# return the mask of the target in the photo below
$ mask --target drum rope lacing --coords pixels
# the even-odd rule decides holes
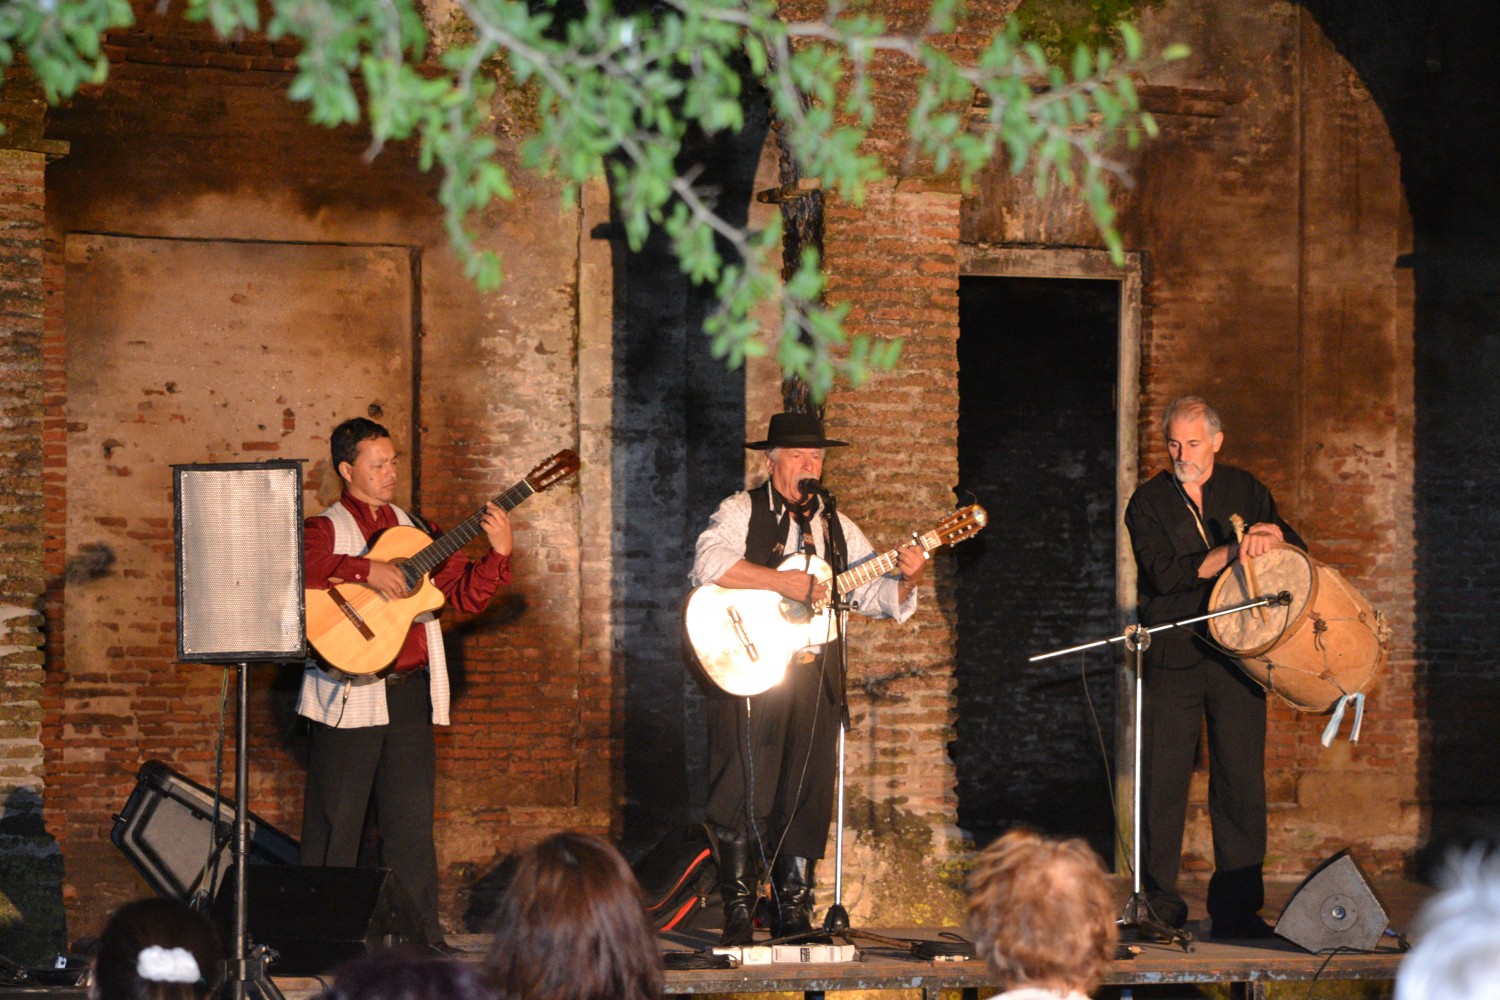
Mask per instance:
[[[1338,732],[1349,705],[1354,705],[1354,718],[1349,737],[1350,744],[1357,744],[1361,732],[1365,699],[1363,691],[1350,692],[1340,682],[1328,663],[1328,651],[1324,637],[1333,622],[1355,622],[1369,630],[1382,649],[1388,649],[1392,632],[1381,609],[1373,609],[1374,625],[1369,621],[1363,612],[1354,617],[1326,618],[1316,612],[1309,613],[1313,626],[1313,646],[1323,656],[1324,668],[1318,676],[1335,687],[1341,695],[1331,708],[1331,718],[1320,737],[1320,744],[1326,748],[1331,745]],[[1275,671],[1280,668],[1300,672],[1297,668],[1281,667],[1263,653],[1252,658],[1266,665],[1267,678],[1266,689],[1286,700],[1275,688]]]

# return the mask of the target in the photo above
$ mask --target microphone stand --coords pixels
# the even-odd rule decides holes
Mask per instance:
[[[1122,642],[1134,652],[1135,687],[1132,795],[1132,857],[1133,891],[1118,922],[1121,927],[1135,930],[1139,939],[1181,945],[1185,951],[1193,951],[1193,936],[1184,929],[1173,927],[1156,917],[1145,897],[1141,861],[1142,829],[1141,789],[1143,733],[1143,656],[1150,643],[1151,633],[1181,627],[1238,612],[1275,605],[1290,606],[1292,594],[1282,590],[1276,595],[1268,596],[1194,617],[1150,627],[1133,624],[1126,627],[1122,634],[1029,657],[1032,663]]]
[[[834,570],[830,583],[829,601],[835,628],[835,653],[839,674],[840,715],[837,739],[837,770],[835,816],[835,860],[834,901],[825,915],[823,929],[830,933],[848,932],[850,925],[847,911],[842,902],[845,794],[846,788],[846,738],[850,720],[847,701],[848,655],[846,639],[849,604],[838,590],[838,574],[847,561],[847,553],[835,550],[834,531],[827,530],[830,563]],[[827,508],[827,516],[831,526],[837,515],[837,500],[826,488],[819,493]]]
[[[847,681],[848,661],[845,629],[850,604],[831,594],[838,638],[836,642],[840,679],[841,708],[837,741],[837,772],[835,816],[835,860],[834,901],[825,915],[823,927],[827,933],[845,933],[850,927],[848,913],[842,902],[845,794],[846,784],[846,738],[849,727],[849,712],[847,702]]]

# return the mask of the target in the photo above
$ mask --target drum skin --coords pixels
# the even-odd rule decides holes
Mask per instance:
[[[1280,543],[1253,561],[1257,593],[1249,593],[1242,563],[1231,564],[1220,576],[1210,597],[1211,612],[1284,591],[1291,595],[1291,604],[1242,611],[1209,620],[1211,636],[1255,681],[1300,712],[1326,713],[1344,696],[1371,687],[1389,657],[1390,631],[1381,615],[1337,571],[1318,562],[1294,546]]]

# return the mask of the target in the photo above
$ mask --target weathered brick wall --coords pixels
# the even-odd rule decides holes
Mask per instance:
[[[1127,246],[1147,255],[1140,436],[1142,480],[1167,462],[1156,420],[1165,402],[1187,391],[1207,395],[1226,417],[1224,460],[1248,468],[1271,485],[1287,518],[1309,539],[1313,555],[1338,569],[1387,614],[1397,633],[1392,660],[1368,708],[1361,745],[1321,750],[1316,741],[1325,719],[1272,707],[1267,757],[1272,831],[1268,868],[1275,874],[1298,875],[1339,846],[1354,846],[1362,860],[1381,871],[1397,871],[1419,838],[1412,694],[1411,299],[1395,265],[1408,231],[1395,151],[1378,109],[1343,60],[1299,7],[1193,3],[1167,5],[1147,18],[1148,37],[1187,41],[1194,57],[1154,75],[1142,92],[1163,126],[1163,136],[1140,156],[1121,220]],[[1082,213],[1053,203],[1039,206],[997,173],[968,208],[965,237],[992,243],[1098,243]],[[1188,873],[1211,868],[1204,771],[1194,786],[1185,860]]]
[[[879,552],[894,547],[952,510],[958,477],[958,396],[957,363],[960,198],[952,183],[932,181],[906,140],[905,118],[915,96],[913,68],[904,60],[880,55],[869,68],[876,114],[866,150],[880,157],[895,177],[873,188],[861,205],[830,196],[826,212],[824,247],[828,299],[851,307],[846,324],[851,334],[906,339],[900,367],[857,391],[837,390],[826,403],[829,433],[856,446],[831,455],[825,478],[840,496],[841,509],[855,518]],[[963,848],[956,820],[955,772],[946,748],[954,735],[953,554],[944,550],[933,557],[915,618],[901,625],[857,619],[851,626],[845,903],[855,921],[939,923],[957,918],[963,876],[949,864]],[[945,43],[953,52],[970,54],[1015,4],[985,4]],[[910,30],[926,22],[928,5],[910,0],[881,3],[880,12],[892,30]],[[822,12],[784,3],[789,16],[814,16]]]
[[[518,511],[517,583],[487,614],[448,624],[463,683],[452,730],[440,736],[439,843],[449,924],[474,909],[468,892],[511,846],[559,826],[602,830],[634,815],[648,827],[701,796],[701,707],[673,646],[687,548],[713,503],[740,483],[737,436],[758,437],[776,396],[765,370],[727,380],[682,332],[701,320],[702,301],[658,287],[640,263],[615,253],[602,189],[562,217],[546,184],[521,183],[518,201],[490,213],[482,228],[506,253],[511,282],[499,296],[479,297],[448,253],[430,203],[432,184],[398,148],[365,165],[360,134],[311,130],[281,97],[287,53],[251,39],[218,49],[150,22],[154,5],[141,5],[148,29],[117,40],[112,82],[55,114],[51,131],[74,149],[47,172],[46,315],[39,360],[24,337],[8,339],[1,378],[25,391],[3,430],[4,500],[42,494],[41,508],[4,522],[2,558],[37,545],[0,604],[31,609],[46,586],[45,825],[66,850],[71,933],[90,932],[111,905],[144,889],[105,838],[140,761],[156,755],[207,781],[218,690],[213,668],[182,679],[160,605],[136,620],[105,623],[138,634],[100,665],[70,645],[66,630],[98,639],[64,609],[86,592],[63,574],[101,569],[69,534],[71,440],[68,374],[83,362],[70,332],[64,268],[69,234],[108,232],[126,237],[403,247],[415,261],[412,396],[385,406],[415,413],[410,473],[421,509],[449,525],[560,446],[584,452],[583,488],[536,497]],[[1314,548],[1388,613],[1399,641],[1357,747],[1316,748],[1321,721],[1272,709],[1272,870],[1293,875],[1345,843],[1380,870],[1393,870],[1419,838],[1423,797],[1415,749],[1412,437],[1466,429],[1461,402],[1443,402],[1431,427],[1413,429],[1412,282],[1396,265],[1411,241],[1389,131],[1356,77],[1300,7],[1178,0],[1149,16],[1150,37],[1189,41],[1197,56],[1157,74],[1143,90],[1165,133],[1138,161],[1139,187],[1122,195],[1125,240],[1146,259],[1140,436],[1143,476],[1165,461],[1153,420],[1165,399],[1187,390],[1212,396],[1230,423],[1225,458],[1262,475]],[[828,401],[829,432],[856,444],[829,456],[828,482],[880,549],[951,508],[957,475],[959,245],[1098,246],[1091,224],[1061,192],[1039,201],[997,169],[969,197],[917,175],[876,187],[863,207],[831,200],[826,238],[830,298],[850,303],[852,331],[908,338],[902,369]],[[952,556],[935,557],[917,618],[903,625],[856,620],[851,655],[850,852],[845,901],[857,920],[933,922],[954,917],[963,834],[955,824]],[[295,672],[256,673],[253,806],[295,833],[302,787],[299,738],[289,711]],[[1490,675],[1475,666],[1494,645],[1459,609],[1423,635],[1478,702]],[[897,63],[876,65],[881,113],[871,147],[897,165],[906,149],[899,127],[910,81]],[[1457,498],[1428,529],[1440,539],[1484,519],[1484,490],[1452,479],[1468,454],[1459,443],[1431,486]],[[142,515],[142,547],[170,560],[168,494]],[[20,651],[1,661],[6,683],[34,684],[36,637],[21,618]],[[1449,765],[1486,760],[1483,725],[1451,726]],[[1189,868],[1204,870],[1209,847],[1200,781],[1189,839]],[[18,726],[17,757],[36,757],[24,701],[7,699],[0,726]],[[260,436],[173,460],[266,458]],[[1463,594],[1464,562],[1438,543],[1427,566]],[[162,368],[204,350],[163,333]],[[39,208],[26,194],[0,202],[0,222]],[[309,478],[312,493],[332,484],[320,450]],[[13,182],[5,159],[0,189],[41,192],[38,179]],[[920,15],[914,0],[882,4],[898,22]],[[1464,353],[1483,374],[1487,340]],[[1006,3],[987,6],[978,27],[993,25]],[[981,32],[969,29],[951,44],[970,49]],[[347,332],[311,327],[308,343]],[[172,705],[151,688],[172,681]],[[19,812],[29,837],[36,808]],[[1059,720],[1038,711],[1039,732]]]
[[[63,858],[42,814],[47,778],[41,742],[44,622],[42,611],[47,580],[43,562],[45,512],[42,472],[44,313],[43,259],[44,173],[49,145],[40,139],[39,91],[23,72],[8,76],[0,116],[10,127],[0,141],[0,603],[0,815],[0,952],[18,961],[37,962],[64,943],[60,887]]]
[[[953,507],[957,474],[958,196],[947,190],[891,183],[875,188],[860,209],[836,200],[829,205],[825,241],[830,300],[850,303],[849,331],[883,338],[906,337],[901,367],[859,390],[834,392],[826,407],[830,435],[855,445],[833,454],[825,477],[879,552],[901,544],[913,529],[926,530]],[[956,780],[945,749],[953,734],[951,552],[936,553],[921,592],[919,613],[905,624],[853,620],[850,646],[849,827],[845,903],[854,919],[931,922],[954,918],[952,884],[943,865],[955,848]]]
[[[497,296],[478,295],[448,248],[432,198],[435,178],[418,173],[411,150],[389,147],[373,164],[363,161],[368,140],[356,130],[329,132],[304,124],[305,110],[284,100],[286,53],[250,39],[219,50],[142,8],[143,30],[113,40],[111,81],[52,114],[49,134],[72,139],[74,152],[48,171],[48,317],[46,462],[49,571],[58,573],[88,539],[65,531],[88,497],[66,495],[72,447],[105,429],[72,425],[67,387],[90,363],[116,363],[100,344],[73,342],[64,262],[79,233],[107,232],[126,242],[173,241],[254,252],[310,243],[392,263],[391,280],[410,283],[410,366],[374,350],[364,363],[395,379],[397,398],[372,398],[360,365],[324,372],[316,400],[270,382],[241,378],[219,402],[142,396],[159,413],[179,406],[192,427],[220,426],[136,472],[157,477],[164,462],[308,458],[307,507],[315,511],[336,492],[323,441],[310,430],[367,410],[392,422],[417,508],[450,526],[561,447],[579,448],[576,321],[579,215],[561,214],[555,188],[521,179],[515,200],[481,220],[481,234],[507,257],[509,282]],[[470,892],[511,848],[557,828],[609,829],[617,795],[612,664],[597,644],[584,654],[581,633],[604,634],[608,616],[596,589],[584,613],[578,489],[566,485],[517,507],[516,583],[484,615],[448,619],[449,650],[460,678],[452,728],[439,734],[438,836],[445,920],[457,930],[478,910]],[[156,757],[208,784],[217,723],[219,669],[176,664],[171,603],[153,601],[98,623],[63,611],[90,599],[88,582],[61,585],[50,594],[44,741],[49,787],[45,813],[66,854],[70,934],[95,932],[108,909],[146,888],[108,841],[111,815],[125,802],[140,762]],[[296,669],[256,668],[252,689],[251,807],[295,836],[300,825],[303,737],[292,712]],[[171,579],[171,490],[165,489],[134,524],[98,527],[137,535],[130,542],[150,564],[101,567],[109,587],[134,574]],[[343,364],[319,342],[356,343],[367,329],[347,329],[336,298],[344,284],[331,277],[326,314],[260,340],[269,347],[300,334],[298,376]],[[208,361],[219,336],[254,340],[255,329],[205,330],[167,322],[143,349],[158,358],[162,385],[175,367]],[[106,414],[124,454],[150,452],[153,415],[140,424]],[[95,659],[61,641],[64,627],[89,646],[117,627],[122,637]],[[170,275],[185,288],[213,287],[224,275]],[[246,418],[266,425],[265,434],[231,431]]]
[[[1500,730],[1496,677],[1500,655],[1500,579],[1480,567],[1472,553],[1493,551],[1500,542],[1500,523],[1491,515],[1500,478],[1500,377],[1500,303],[1490,292],[1500,271],[1500,235],[1491,223],[1500,197],[1487,169],[1500,151],[1500,133],[1470,124],[1496,98],[1490,55],[1500,47],[1500,24],[1449,2],[1415,8],[1392,0],[1357,5],[1330,0],[1310,0],[1305,5],[1333,45],[1347,56],[1395,138],[1410,216],[1408,245],[1398,259],[1400,301],[1414,324],[1414,408],[1410,415],[1415,484],[1412,518],[1416,547],[1414,644],[1417,666],[1414,688],[1418,769],[1415,798],[1423,810],[1428,842],[1417,865],[1425,874],[1456,843],[1500,840],[1500,800],[1489,773]],[[1346,118],[1345,136],[1365,119]],[[1354,455],[1345,461],[1367,463],[1372,456]]]

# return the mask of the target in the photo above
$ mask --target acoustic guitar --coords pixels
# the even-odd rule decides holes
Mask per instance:
[[[367,674],[381,671],[395,660],[416,617],[442,607],[445,596],[429,579],[430,573],[482,531],[483,507],[435,540],[415,526],[397,525],[378,533],[366,557],[399,565],[409,590],[404,597],[392,601],[368,585],[345,582],[323,590],[305,590],[307,639],[325,662],[348,674]],[[529,497],[563,483],[579,470],[579,457],[571,450],[562,450],[541,463],[522,480],[491,501],[507,513]]]
[[[793,658],[804,649],[825,644],[834,638],[835,618],[826,600],[810,604],[789,599],[769,590],[723,588],[712,584],[693,589],[685,607],[685,623],[689,641],[702,669],[714,684],[732,696],[757,695],[780,682]],[[948,516],[936,528],[912,538],[925,552],[969,538],[987,524],[987,513],[982,506],[970,505]],[[892,549],[837,575],[835,590],[841,595],[896,570],[900,549]],[[776,568],[810,573],[821,584],[835,578],[828,563],[815,555],[795,554]]]

